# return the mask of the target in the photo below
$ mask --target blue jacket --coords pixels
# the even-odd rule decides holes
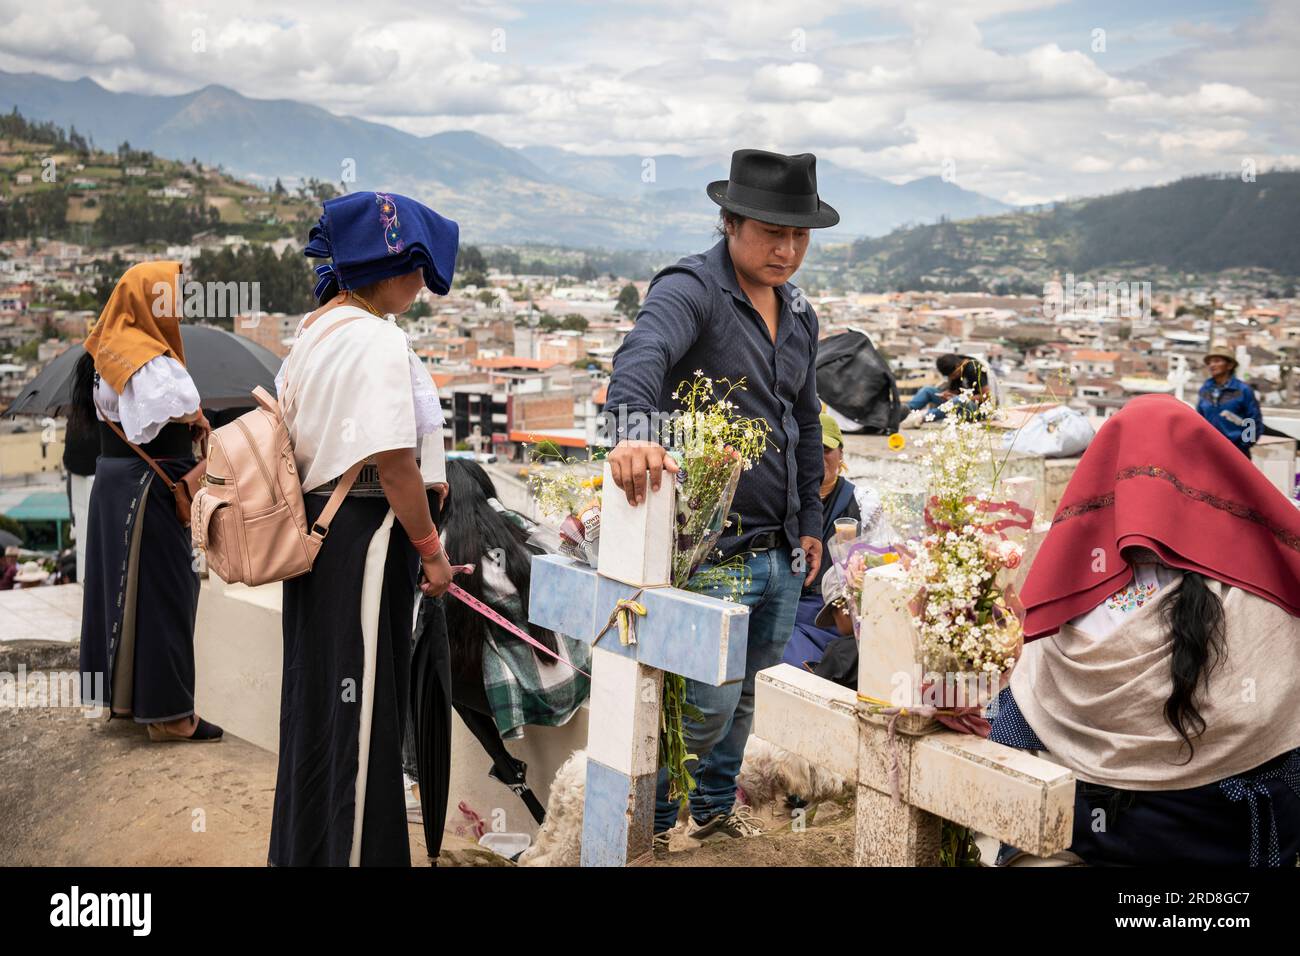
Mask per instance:
[[[1199,414],[1239,448],[1245,451],[1256,441],[1262,432],[1263,424],[1260,407],[1252,389],[1234,376],[1223,386],[1218,385],[1213,378],[1207,379],[1200,389],[1197,407]],[[1253,422],[1247,441],[1242,439],[1248,422]]]

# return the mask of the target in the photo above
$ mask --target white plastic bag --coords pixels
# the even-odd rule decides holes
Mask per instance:
[[[1035,415],[1019,430],[1008,434],[1003,440],[1004,449],[1051,458],[1079,456],[1088,446],[1094,435],[1093,429],[1084,414],[1065,406],[1057,406]]]

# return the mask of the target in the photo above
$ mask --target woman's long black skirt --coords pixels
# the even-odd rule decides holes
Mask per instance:
[[[177,519],[173,494],[143,459],[100,455],[89,500],[80,656],[84,703],[102,705],[144,724],[184,718],[194,712],[194,631],[200,584],[193,557],[190,533]],[[175,480],[196,466],[194,457],[158,459],[159,466]]]
[[[411,634],[419,563],[417,554],[384,498],[347,496],[335,516],[311,572],[283,583],[283,626],[284,648],[278,771],[268,861],[271,865],[409,865],[410,857],[400,752],[408,703]],[[308,524],[320,516],[328,497],[311,493],[305,495]]]

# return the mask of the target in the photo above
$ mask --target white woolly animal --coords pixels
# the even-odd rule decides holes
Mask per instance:
[[[587,758],[586,749],[575,751],[560,767],[551,785],[545,820],[538,832],[533,845],[520,856],[518,863],[524,866],[579,866]]]
[[[747,804],[758,809],[794,794],[812,803],[836,797],[846,788],[843,778],[794,754],[775,746],[755,735],[748,739],[743,763],[737,781]],[[576,866],[580,864],[581,840],[587,757],[585,749],[572,754],[559,769],[551,786],[545,822],[539,830],[535,842],[519,859],[519,864],[526,866]]]

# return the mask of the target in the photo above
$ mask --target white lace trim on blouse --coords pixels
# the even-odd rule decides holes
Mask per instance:
[[[159,355],[136,370],[127,381],[120,397],[107,381],[97,377],[94,393],[97,417],[101,420],[107,418],[119,423],[129,440],[137,444],[144,444],[157,437],[164,425],[199,411],[200,398],[193,380],[183,365],[171,356]]]

